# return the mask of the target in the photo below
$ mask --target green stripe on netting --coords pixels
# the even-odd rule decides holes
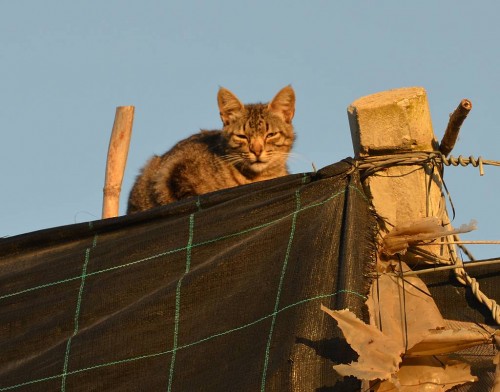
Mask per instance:
[[[223,240],[246,234],[256,230],[270,226],[279,222],[295,214],[295,212],[276,219],[241,231],[233,233],[213,239],[204,241],[199,243],[192,244],[192,248],[206,245]],[[150,261],[161,257],[173,254],[187,250],[187,246],[163,252],[137,260],[112,267],[94,271],[88,274],[87,277],[119,269],[124,268],[144,262]],[[1,295],[0,300],[33,291],[81,279],[82,275],[76,276],[40,285],[22,290],[12,293]],[[323,201],[314,203],[301,208],[299,212],[323,205],[345,193],[345,189],[332,195]],[[349,188],[353,189],[365,199],[366,197],[361,190],[356,187],[349,185]]]
[[[289,258],[293,239],[295,233],[297,216],[299,211],[300,211],[301,203],[299,190],[296,190],[295,194],[296,202],[296,207],[295,211],[293,215],[290,233],[284,261],[281,273],[276,296],[273,314],[266,347],[264,364],[261,383],[261,391],[265,390],[266,377],[269,360],[269,355],[272,338],[273,333],[276,321],[277,313],[281,296],[281,293]]]
[[[61,383],[61,391],[65,392],[66,388],[66,380],[69,358],[71,346],[72,338],[78,333],[79,327],[79,321],[81,305],[82,298],[87,268],[90,256],[90,252],[91,248],[87,248],[85,254],[84,264],[82,268],[81,281],[77,299],[77,303],[76,308],[74,319],[74,330],[72,336],[70,336],[67,342],[64,361],[62,378]],[[96,247],[97,239],[97,233],[93,240],[92,248]]]
[[[174,334],[173,340],[172,357],[170,365],[168,385],[168,391],[170,392],[172,388],[173,377],[177,350],[178,348],[178,338],[179,330],[180,310],[181,286],[184,277],[189,273],[191,264],[191,252],[193,240],[194,230],[194,213],[192,213],[189,218],[189,234],[188,243],[186,249],[186,266],[184,275],[180,278],[177,284],[176,291],[176,297],[175,302],[176,306],[175,311]]]
[[[218,333],[212,335],[194,342],[179,346],[177,351],[189,348],[216,338],[224,336],[250,327],[273,317],[282,312],[303,304],[322,299],[333,297],[341,293],[347,293],[359,297],[363,302],[367,300],[366,296],[356,292],[348,290],[341,290],[334,293],[318,295],[313,297],[307,298],[292,304],[285,306],[277,311],[262,317],[249,323]],[[160,356],[171,354],[174,350],[168,350],[166,351],[143,355],[95,365],[84,368],[76,369],[66,373],[67,375],[71,375],[111,366],[143,360]],[[17,389],[18,388],[52,380],[62,377],[63,375],[59,374],[29,381],[6,387],[1,387],[0,392]]]

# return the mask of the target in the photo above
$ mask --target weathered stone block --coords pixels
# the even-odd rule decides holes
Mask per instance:
[[[432,151],[438,149],[438,144],[433,132],[430,112],[425,89],[421,87],[410,87],[385,91],[360,98],[353,102],[348,108],[348,114],[354,148],[356,157],[414,151]]]

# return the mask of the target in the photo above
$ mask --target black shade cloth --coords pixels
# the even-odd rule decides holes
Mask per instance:
[[[332,369],[333,364],[352,362],[357,357],[344,340],[333,319],[320,310],[320,303],[332,309],[348,308],[367,321],[364,305],[374,261],[376,222],[351,161],[344,161],[325,168],[316,173],[294,175],[205,195],[134,215],[50,229],[0,240],[0,391],[354,391],[360,385],[355,379],[342,379]],[[446,303],[448,275],[438,280],[431,287]],[[470,301],[467,312],[481,318],[481,305]]]
[[[352,361],[356,356],[344,341],[333,319],[320,310],[320,303],[333,309],[349,308],[363,318],[363,306],[368,285],[362,274],[373,259],[375,222],[351,162],[344,162],[328,167],[315,174],[294,175],[205,195],[135,215],[51,229],[5,239],[0,242],[0,391],[107,391],[284,391],[351,390],[358,384],[353,380],[340,380],[332,368],[333,363]]]

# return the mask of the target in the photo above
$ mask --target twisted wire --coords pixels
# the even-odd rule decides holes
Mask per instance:
[[[481,303],[485,305],[491,312],[492,316],[496,323],[500,324],[500,305],[494,300],[490,298],[480,290],[480,286],[476,279],[470,276],[463,267],[463,262],[460,258],[458,258],[452,246],[450,246],[449,249],[456,266],[462,266],[462,267],[454,269],[455,276],[458,281],[462,284],[471,288],[472,293],[477,300]]]
[[[438,165],[453,166],[466,166],[471,165],[479,168],[480,175],[484,175],[484,165],[500,166],[500,161],[487,160],[480,156],[476,158],[473,156],[465,157],[461,155],[457,157],[451,156],[447,157],[436,151],[431,152],[414,152],[385,155],[372,156],[359,158],[357,162],[357,166],[362,172],[362,177],[365,178],[389,167],[394,166],[404,166],[421,165],[433,162]]]

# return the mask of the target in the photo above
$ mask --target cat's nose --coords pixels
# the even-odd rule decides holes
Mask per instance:
[[[262,154],[263,150],[263,144],[258,142],[253,142],[250,147],[250,151],[258,158]]]

